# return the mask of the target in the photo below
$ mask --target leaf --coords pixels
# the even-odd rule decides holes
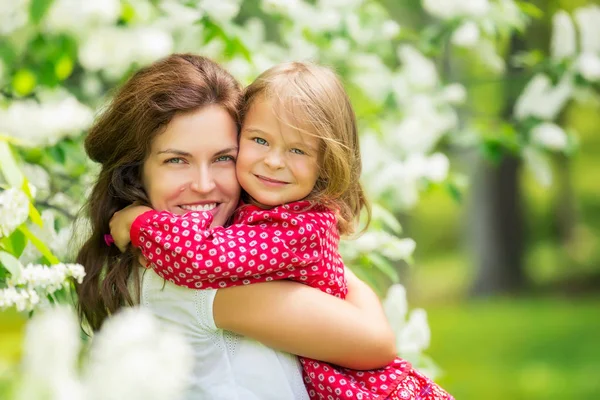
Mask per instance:
[[[9,237],[4,239],[4,243],[8,245],[7,250],[12,254],[17,257],[21,256],[28,242],[28,240],[22,232],[16,229]]]
[[[394,283],[399,283],[399,277],[397,272],[388,260],[387,260],[382,256],[376,253],[372,253],[368,255],[368,259],[372,262],[373,265],[390,279]]]
[[[20,170],[17,165],[16,161],[10,147],[6,141],[0,141],[0,170],[11,187],[21,188],[23,184],[24,178]]]
[[[54,0],[31,0],[29,12],[30,12],[30,19],[34,24],[38,24],[43,18],[49,9],[52,4]]]
[[[22,269],[23,268],[19,260],[11,254],[4,251],[0,251],[0,262],[6,270],[8,270],[13,278],[16,279],[20,276]]]
[[[378,204],[374,202],[372,209],[373,218],[380,220],[384,223],[386,227],[390,228],[394,233],[398,234],[402,233],[402,228],[400,223],[394,215],[390,211]]]
[[[41,227],[43,226],[43,222],[42,218],[40,214],[33,204],[30,201],[29,206],[29,218],[30,218],[32,222]]]
[[[516,3],[517,5],[523,13],[533,18],[538,19],[542,18],[544,16],[544,12],[539,8],[535,5],[533,4],[529,1],[517,1]]]
[[[36,236],[24,225],[23,225],[18,228],[31,242],[40,252],[46,259],[50,264],[57,264],[61,261],[55,256],[53,254],[47,246]]]

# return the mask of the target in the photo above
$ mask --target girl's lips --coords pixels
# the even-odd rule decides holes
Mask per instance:
[[[260,175],[255,175],[259,180],[266,184],[278,186],[284,185],[289,183],[287,182],[281,181],[270,178]]]

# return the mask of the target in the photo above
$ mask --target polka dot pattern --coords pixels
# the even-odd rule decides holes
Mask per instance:
[[[210,228],[213,216],[206,212],[190,212],[183,215],[152,211],[143,214],[134,221],[131,231],[132,243],[141,250],[143,254],[160,276],[178,285],[196,289],[214,289],[282,279],[296,280],[343,299],[347,294],[343,262],[338,251],[339,235],[337,231],[335,214],[327,208],[302,201],[287,204],[266,210],[250,205],[243,206],[236,212],[232,226]],[[367,371],[356,371],[301,357],[306,387],[311,399],[343,400],[358,399],[368,400],[383,399],[422,399],[414,396],[421,381],[412,378],[415,372],[407,361],[397,358],[385,368]],[[449,399],[452,397],[429,397],[425,399]],[[402,397],[408,393],[412,397]]]

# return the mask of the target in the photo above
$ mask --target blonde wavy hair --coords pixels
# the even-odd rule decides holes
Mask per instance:
[[[329,68],[307,62],[291,62],[274,66],[263,73],[251,84],[245,90],[241,113],[243,118],[257,99],[272,101],[274,112],[283,123],[306,134],[320,138],[319,176],[313,190],[306,199],[314,203],[323,204],[337,211],[338,228],[340,235],[348,235],[354,233],[361,211],[365,208],[367,217],[366,224],[363,230],[367,228],[371,217],[371,210],[359,180],[362,168],[356,120],[355,114],[347,94],[338,76]]]

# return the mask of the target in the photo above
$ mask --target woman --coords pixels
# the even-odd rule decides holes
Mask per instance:
[[[92,128],[85,142],[86,152],[103,167],[89,199],[87,211],[91,220],[92,234],[80,251],[77,261],[86,267],[87,277],[78,288],[81,315],[93,329],[98,329],[106,317],[121,307],[139,302],[168,324],[178,327],[194,348],[195,368],[190,380],[189,398],[231,399],[307,399],[297,359],[291,353],[356,369],[370,369],[385,365],[395,357],[394,339],[377,298],[369,288],[350,274],[346,302],[301,284],[287,281],[269,282],[217,290],[192,290],[178,287],[162,280],[151,271],[141,274],[136,254],[129,250],[122,254],[115,246],[107,246],[103,236],[109,232],[109,220],[114,213],[133,202],[140,202],[156,209],[182,213],[192,210],[211,210],[214,216],[213,225],[225,225],[238,203],[240,190],[235,174],[239,120],[240,89],[234,78],[216,64],[204,58],[191,55],[173,55],[138,72],[123,86]]]

